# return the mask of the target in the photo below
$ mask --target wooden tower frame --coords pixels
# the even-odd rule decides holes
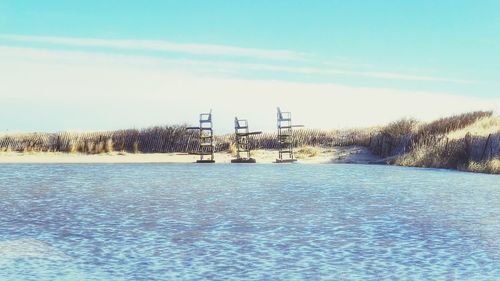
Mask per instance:
[[[293,149],[294,147],[293,140],[293,127],[303,127],[303,125],[293,125],[291,116],[291,112],[282,112],[278,106],[277,111],[277,121],[279,152],[278,159],[276,159],[276,163],[290,163],[298,161],[294,157],[294,153]]]
[[[252,135],[262,134],[260,131],[256,132],[250,132],[249,129],[247,120],[242,120],[235,117],[234,123],[235,127],[235,137],[237,152],[237,158],[232,160],[231,159],[231,163],[256,163],[256,160],[253,158],[251,158],[251,146],[249,138]]]
[[[199,146],[198,151],[194,152],[190,152],[189,154],[199,155],[200,159],[195,162],[198,163],[215,163],[214,156],[214,138],[212,116],[212,110],[208,113],[201,113],[199,117],[199,127],[187,127],[188,130],[199,130]],[[207,155],[208,159],[206,157]]]

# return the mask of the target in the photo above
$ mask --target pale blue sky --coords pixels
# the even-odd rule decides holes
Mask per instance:
[[[0,0],[0,53],[9,58],[9,65],[4,64],[4,72],[10,67],[26,73],[25,83],[36,80],[35,66],[27,64],[36,61],[42,72],[52,73],[52,68],[63,63],[74,65],[75,73],[83,67],[81,61],[74,62],[75,54],[115,56],[106,64],[114,67],[131,58],[143,60],[139,64],[155,65],[157,73],[168,70],[196,76],[223,78],[229,81],[274,81],[318,85],[335,85],[364,89],[385,89],[416,94],[423,92],[478,99],[497,103],[500,95],[500,1],[489,0],[477,1],[444,0],[396,1],[254,1],[117,1],[113,0],[57,1]],[[19,90],[14,86],[2,90],[5,101],[12,103],[11,111],[19,112],[30,96],[33,104],[25,117],[26,121],[11,121],[9,127],[0,130],[51,130],[103,128],[147,125],[161,116],[159,109],[144,107],[145,112],[156,112],[138,121],[113,123],[111,115],[119,114],[95,108],[99,120],[78,117],[85,112],[80,108],[75,109],[75,116],[64,122],[50,119],[52,112],[58,109],[64,111],[61,103],[51,103],[43,101],[57,98],[48,94],[37,100],[35,90]],[[43,124],[34,122],[30,114],[37,114],[49,119]],[[73,93],[59,91],[59,95],[71,100]],[[120,98],[121,93],[111,89],[110,98]],[[85,57],[85,64],[97,59],[101,64],[103,58]],[[181,121],[169,117],[156,123]],[[0,117],[4,119],[13,112],[4,112]],[[66,83],[74,80],[60,76]],[[47,58],[46,50],[55,56]],[[83,79],[92,84],[93,78]],[[67,59],[59,59],[58,52]],[[52,93],[58,89],[46,88]],[[25,51],[32,56],[26,59]],[[41,58],[45,66],[39,66]]]

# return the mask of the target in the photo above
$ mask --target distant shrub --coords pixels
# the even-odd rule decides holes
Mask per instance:
[[[67,152],[70,153],[74,153],[78,151],[78,145],[74,142],[70,141],[69,145],[67,147]]]
[[[113,150],[113,141],[111,137],[109,138],[105,141],[104,148],[104,152],[109,153],[113,152],[114,148]]]
[[[464,128],[474,123],[482,118],[489,117],[493,115],[493,111],[475,111],[477,112],[472,112],[439,119],[435,121],[422,125],[419,129],[418,135],[423,136],[435,135],[440,134],[446,134],[452,131]]]
[[[456,169],[468,162],[467,145],[464,139],[451,141],[444,139],[442,139],[432,144],[429,144],[424,142],[414,146],[410,151],[397,157],[394,162],[396,165],[418,167],[424,167],[445,168]]]
[[[410,119],[412,118],[406,119],[406,118],[391,123],[388,125],[382,128],[381,133],[389,135],[393,137],[398,137],[408,135],[413,133],[415,128],[418,123],[415,119]]]
[[[228,146],[227,153],[231,154],[232,156],[236,156],[237,152],[237,148],[235,144],[234,143],[230,143]]]
[[[139,153],[139,144],[137,140],[133,142],[133,147],[132,152],[136,154],[137,153]]]
[[[458,169],[463,168],[470,171],[495,171],[496,161],[486,161],[498,154],[498,147],[500,127],[500,119],[493,116],[491,111],[477,111],[444,118],[428,123],[419,123],[411,119],[403,119],[392,123],[382,128],[378,134],[374,134],[370,143],[370,148],[373,153],[383,157],[392,157],[395,164],[404,166],[429,167]],[[480,161],[469,164],[470,160]],[[483,158],[486,162],[482,162]]]
[[[94,152],[95,154],[99,154],[104,153],[105,149],[104,151],[105,144],[104,141],[99,141],[99,142],[95,144],[94,148]]]
[[[450,138],[456,139],[465,137],[468,133],[474,136],[481,136],[486,137],[491,134],[500,133],[500,117],[490,116],[492,117],[484,117],[479,119],[474,123],[461,129],[450,132],[446,135]]]
[[[466,170],[473,172],[488,173],[496,174],[500,174],[500,158],[497,158],[482,162],[471,162],[466,166]]]
[[[320,149],[317,147],[308,146],[304,146],[297,149],[296,153],[299,158],[310,157],[308,158],[314,157],[320,154]]]
[[[86,142],[84,146],[85,147],[85,151],[82,152],[88,153],[91,154],[89,153],[94,153],[95,149],[95,143],[91,142]]]

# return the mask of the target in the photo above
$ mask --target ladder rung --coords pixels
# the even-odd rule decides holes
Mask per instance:
[[[196,155],[211,155],[214,153],[210,152],[190,152],[187,154]]]

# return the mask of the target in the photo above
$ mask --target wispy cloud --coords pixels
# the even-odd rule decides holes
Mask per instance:
[[[79,129],[109,129],[133,126],[145,126],[162,122],[173,123],[196,122],[196,114],[211,107],[217,113],[217,130],[227,132],[232,129],[230,120],[237,114],[252,120],[252,126],[264,130],[274,130],[274,108],[277,104],[293,111],[300,122],[309,126],[321,128],[374,125],[405,116],[429,119],[449,114],[478,109],[491,109],[500,110],[500,100],[456,96],[433,92],[348,86],[331,83],[306,83],[266,79],[258,80],[241,79],[233,75],[219,77],[212,75],[214,69],[226,70],[241,69],[241,64],[234,62],[211,62],[191,60],[172,60],[115,54],[5,47],[0,47],[0,97],[8,104],[0,114],[0,119],[11,120],[8,124],[10,129],[42,130]],[[254,64],[245,66],[260,70],[279,66]],[[208,75],[198,75],[191,69],[204,69]],[[247,107],[241,107],[241,100],[247,102]],[[302,72],[310,72],[315,70],[303,68]],[[324,119],[325,111],[329,113],[330,118]],[[285,71],[282,69],[271,69],[268,71]],[[200,99],[210,103],[199,103]],[[11,116],[19,116],[15,121]]]
[[[446,78],[427,76],[412,75],[397,73],[370,71],[358,71],[330,68],[306,67],[294,67],[258,64],[245,64],[232,65],[236,68],[237,67],[252,70],[266,71],[285,72],[303,74],[337,76],[339,75],[352,76],[374,78],[393,80],[418,81],[441,82],[457,83],[464,84],[475,83],[475,82],[466,80]]]
[[[346,69],[346,61],[336,62],[322,60],[318,58],[314,59],[314,55],[288,50],[275,50],[252,48],[244,48],[224,45],[202,44],[185,44],[156,40],[123,40],[57,37],[47,36],[31,36],[0,34],[0,40],[7,42],[33,43],[53,45],[61,47],[76,47],[83,51],[87,48],[102,48],[119,50],[120,49],[140,51],[156,51],[170,53],[186,54],[204,56],[194,59],[164,59],[153,56],[148,57],[144,56],[129,55],[130,58],[140,58],[144,61],[159,61],[180,64],[192,67],[209,67],[218,72],[231,72],[246,71],[282,73],[309,75],[319,75],[328,77],[341,76],[346,76],[405,81],[440,82],[463,84],[478,83],[469,80],[427,75],[417,75],[399,72],[383,71],[376,71],[372,65],[367,71],[366,64],[357,64],[349,63]],[[259,63],[244,62],[236,58],[251,58],[263,61]],[[294,62],[293,67],[284,62]],[[218,60],[211,60],[215,56]]]
[[[164,58],[151,56],[137,55],[128,55],[112,53],[80,51],[70,50],[52,50],[40,48],[14,47],[0,45],[0,51],[12,57],[41,60],[48,60],[59,63],[70,62],[75,59],[81,59],[87,57],[91,57],[90,63],[95,63],[112,60],[116,62],[134,64],[141,66],[149,65],[152,66],[169,67],[181,71],[191,71],[194,73],[205,73],[214,75],[218,73],[227,73],[237,76],[243,72],[257,73],[288,74],[299,74],[297,75],[332,77],[341,76],[382,79],[387,80],[414,81],[456,83],[461,84],[476,83],[471,81],[457,79],[389,72],[358,70],[335,68],[333,64],[326,66],[309,66],[305,64],[293,66],[273,63],[268,61],[263,63],[252,63],[233,60],[188,59],[182,58]]]
[[[185,44],[166,41],[154,40],[129,40],[107,39],[72,38],[60,37],[38,36],[4,35],[0,35],[0,39],[5,40],[32,43],[39,43],[69,46],[84,47],[99,47],[121,49],[160,51],[164,52],[183,53],[197,55],[209,55],[241,57],[275,60],[287,60],[298,61],[307,59],[307,54],[303,53],[286,50],[275,50],[251,48],[245,48],[232,46],[209,44]]]

